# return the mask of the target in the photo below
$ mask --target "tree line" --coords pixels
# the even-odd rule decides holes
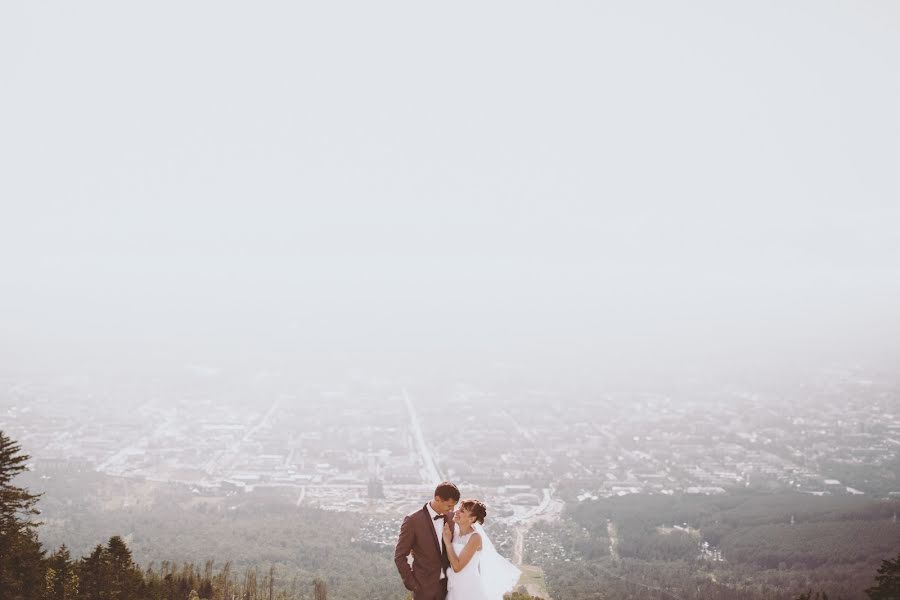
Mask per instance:
[[[142,569],[134,562],[131,551],[122,536],[112,536],[105,545],[99,544],[85,556],[74,559],[65,544],[49,555],[38,540],[37,529],[40,523],[34,519],[39,513],[36,506],[40,496],[13,484],[15,477],[26,470],[29,456],[22,453],[19,445],[0,430],[0,598],[7,600],[292,600],[296,599],[327,600],[327,583],[320,579],[312,580],[306,590],[275,590],[276,573],[273,566],[261,577],[257,569],[248,569],[241,573],[233,572],[231,564],[226,562],[222,568],[214,572],[213,561],[207,561],[202,569],[191,563],[179,565],[167,562]]]
[[[392,593],[379,584],[352,596],[347,592],[347,582],[330,573],[325,577],[281,576],[273,563],[261,573],[258,567],[235,568],[231,561],[216,569],[211,559],[201,566],[190,562],[162,561],[158,564],[151,562],[145,569],[136,564],[131,550],[123,537],[113,534],[105,544],[98,544],[83,556],[74,558],[65,543],[48,555],[38,538],[37,504],[42,495],[12,484],[15,478],[26,471],[29,458],[13,440],[0,431],[0,600],[327,600],[331,587],[338,587],[337,597],[362,597],[386,600],[404,598],[404,592]],[[382,575],[402,590],[390,560],[390,570]],[[508,595],[508,600],[537,600],[522,591]],[[323,556],[330,548],[316,544],[313,551]],[[326,568],[329,557],[319,556],[315,560]]]

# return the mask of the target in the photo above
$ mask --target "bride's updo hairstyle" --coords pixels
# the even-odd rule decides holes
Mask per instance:
[[[480,501],[473,499],[462,500],[460,508],[466,511],[474,517],[476,522],[483,524],[487,513],[486,505]]]

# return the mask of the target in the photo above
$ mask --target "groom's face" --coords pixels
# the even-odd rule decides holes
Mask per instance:
[[[452,510],[456,506],[457,501],[452,499],[444,499],[438,496],[435,496],[434,501],[434,507],[436,511],[440,514],[444,514]]]

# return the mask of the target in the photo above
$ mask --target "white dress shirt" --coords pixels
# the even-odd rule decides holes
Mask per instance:
[[[431,505],[431,502],[427,502],[427,509],[430,516],[433,520],[434,527],[439,544],[439,548],[442,554],[443,552],[443,537],[444,519],[442,518],[434,520],[438,514]],[[441,569],[440,579],[444,579],[446,576],[443,569]]]

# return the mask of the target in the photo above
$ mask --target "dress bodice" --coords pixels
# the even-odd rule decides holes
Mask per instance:
[[[460,551],[462,550],[471,538],[471,537],[475,532],[473,531],[468,534],[464,535],[459,535],[459,527],[455,525],[454,530],[454,535],[453,542],[454,548],[458,547]]]
[[[458,572],[448,569],[448,600],[479,600],[486,598],[482,586],[480,568],[481,551],[477,550],[463,569]],[[461,554],[474,532],[461,536],[457,525],[453,541],[453,548],[458,557]]]

